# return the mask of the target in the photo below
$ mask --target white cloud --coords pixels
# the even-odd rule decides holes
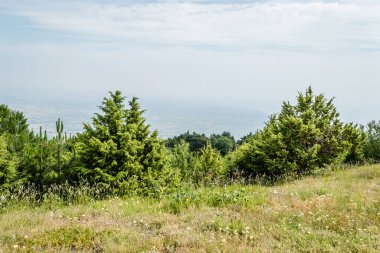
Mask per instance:
[[[10,4],[5,6],[14,13],[31,19],[34,24],[41,28],[56,31],[88,36],[95,41],[109,42],[123,44],[155,45],[168,46],[217,46],[233,49],[278,49],[321,52],[360,50],[379,50],[380,34],[380,4],[363,4],[363,1],[320,2],[297,2],[293,3],[273,2],[205,4],[188,1],[180,3],[176,2],[164,2],[141,4],[123,4],[112,1],[106,4],[83,1],[79,2],[53,3],[37,1],[32,4]]]
[[[48,88],[54,92],[66,89],[66,95],[77,91],[81,94],[105,94],[109,90],[117,88],[137,96],[159,98],[163,100],[174,98],[181,100],[202,101],[229,106],[250,107],[270,113],[277,111],[282,100],[292,99],[297,92],[310,84],[319,92],[338,97],[337,103],[345,119],[362,122],[378,117],[378,100],[380,76],[378,64],[380,57],[380,3],[376,1],[258,1],[254,3],[237,3],[233,1],[218,1],[223,3],[202,4],[197,1],[177,1],[140,4],[127,4],[109,0],[105,4],[100,1],[27,1],[1,0],[0,12],[25,17],[30,25],[38,28],[18,38],[6,40],[9,33],[0,34],[0,87],[13,93],[16,86],[20,89]],[[45,36],[39,37],[40,28]],[[28,40],[28,36],[36,37]]]

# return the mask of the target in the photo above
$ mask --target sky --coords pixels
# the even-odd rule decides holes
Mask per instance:
[[[327,1],[257,1],[200,0],[196,1],[100,0],[69,0],[65,1],[31,0],[0,0],[0,102],[11,100],[15,97],[24,101],[34,97],[48,97],[53,100],[66,97],[76,100],[88,98],[102,98],[110,90],[121,89],[127,96],[138,96],[153,107],[159,107],[160,103],[197,105],[196,111],[208,106],[242,110],[250,110],[268,115],[279,112],[282,100],[293,100],[299,91],[304,91],[310,84],[317,93],[324,93],[328,97],[336,97],[336,104],[343,120],[364,123],[374,119],[379,120],[380,66],[380,2],[367,0]]]

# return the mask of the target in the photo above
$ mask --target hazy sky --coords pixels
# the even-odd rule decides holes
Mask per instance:
[[[380,119],[380,1],[226,1],[131,1],[102,1],[78,0],[66,1],[0,0],[0,87],[3,92],[0,99],[9,94],[19,92],[31,95],[35,92],[42,90],[53,96],[67,96],[71,94],[106,95],[107,91],[117,88],[142,98],[173,99],[239,108],[248,107],[270,114],[278,111],[281,101],[293,99],[299,91],[310,85],[318,92],[337,98],[336,102],[344,120],[364,123],[372,119]]]

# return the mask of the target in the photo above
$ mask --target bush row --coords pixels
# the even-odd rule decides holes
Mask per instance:
[[[226,184],[237,178],[244,179],[264,176],[273,179],[289,174],[296,175],[308,173],[331,164],[352,163],[360,163],[367,159],[378,161],[380,157],[380,123],[371,122],[365,127],[341,121],[332,99],[326,99],[323,94],[315,95],[310,87],[303,93],[299,93],[295,104],[284,102],[280,112],[270,117],[264,128],[253,134],[249,134],[236,142],[232,135],[226,132],[208,137],[204,135],[189,132],[167,140],[159,139],[157,131],[151,131],[145,120],[137,98],[132,98],[127,105],[120,91],[110,92],[109,97],[104,98],[98,112],[93,117],[91,123],[84,124],[84,131],[74,136],[64,134],[64,124],[60,119],[56,123],[57,135],[50,139],[41,127],[39,133],[35,133],[30,130],[26,119],[21,112],[14,111],[5,105],[0,105],[0,188],[7,191],[31,184],[41,191],[46,191],[49,185],[66,184],[74,185],[85,182],[90,186],[108,194],[137,194],[155,196],[162,196],[186,184],[198,185]]]

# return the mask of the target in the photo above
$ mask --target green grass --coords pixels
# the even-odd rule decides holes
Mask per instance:
[[[0,207],[0,252],[234,252],[380,252],[380,165],[373,165],[324,172],[297,180],[272,186],[255,185],[247,186],[240,185],[182,190],[158,200],[138,197],[114,198],[100,201],[90,200],[68,205],[51,200],[41,205],[33,205],[28,202],[15,201],[11,204]]]

